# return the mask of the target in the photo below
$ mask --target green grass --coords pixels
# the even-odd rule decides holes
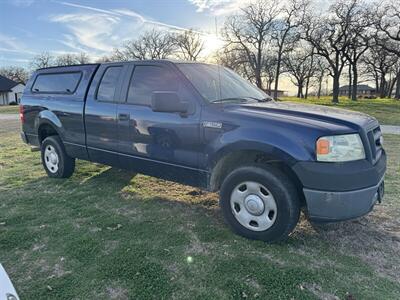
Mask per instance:
[[[301,99],[294,97],[284,97],[280,100],[289,101],[301,103],[316,104],[320,105],[333,106],[340,108],[358,111],[364,113],[371,115],[378,119],[381,124],[390,125],[400,125],[400,100],[388,99],[360,99],[356,101],[349,100],[347,97],[340,97],[339,104],[333,105],[331,97],[322,97],[319,100],[315,97],[310,97],[307,99]]]
[[[321,228],[312,226],[303,218],[287,242],[272,245],[239,237],[230,232],[222,220],[215,194],[204,193],[192,188],[140,175],[134,176],[129,173],[79,160],[74,176],[66,180],[48,179],[42,169],[38,152],[30,152],[15,133],[3,133],[0,138],[0,260],[9,274],[22,299],[171,299],[308,299],[325,298],[335,295],[343,299],[400,299],[399,255],[400,181],[399,170],[400,136],[384,136],[389,158],[385,202],[365,218]]]
[[[0,106],[0,114],[13,113],[18,113],[19,111],[19,106],[17,105],[7,105],[3,106]]]

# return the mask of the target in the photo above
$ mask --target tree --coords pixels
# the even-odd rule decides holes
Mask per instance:
[[[115,49],[113,55],[111,56],[111,60],[118,60],[125,61],[133,59],[143,60],[148,59],[163,59],[167,58],[173,54],[175,50],[175,46],[173,38],[171,34],[167,33],[157,30],[153,29],[144,33],[134,40],[129,41],[120,49]]]
[[[375,23],[377,30],[376,37],[376,41],[379,45],[382,48],[386,51],[395,55],[400,59],[400,10],[399,6],[395,4],[395,2],[388,0],[382,3],[375,3],[376,7],[375,11],[379,12],[375,16]],[[395,98],[400,100],[400,74],[398,71],[395,79],[396,85]]]
[[[394,2],[396,1],[386,1],[382,3],[376,3],[375,11],[375,24],[378,31],[378,37],[383,37],[383,39],[378,39],[380,46],[387,51],[392,53],[400,57],[400,9],[399,5]]]
[[[370,12],[366,3],[358,0],[353,0],[353,5],[349,5],[347,10],[338,11],[343,14],[340,19],[348,19],[348,28],[350,35],[350,40],[348,50],[344,52],[349,64],[349,76],[350,80],[349,85],[349,91],[351,89],[350,96],[353,101],[357,101],[358,73],[358,63],[363,54],[367,51],[370,46],[371,34],[369,27],[372,23],[370,21]]]
[[[280,11],[284,14],[273,23],[272,38],[276,44],[277,50],[277,62],[276,67],[275,78],[274,99],[277,99],[280,72],[282,62],[282,58],[285,52],[292,50],[294,45],[300,38],[299,32],[297,29],[300,25],[304,16],[305,9],[308,7],[308,2],[300,0],[289,0],[287,4]]]
[[[324,59],[320,57],[316,57],[315,59],[314,66],[315,68],[314,72],[314,76],[317,82],[317,98],[320,99],[322,90],[322,86],[325,76],[329,69],[329,65],[327,63]]]
[[[370,78],[374,80],[376,88],[376,90],[381,98],[387,97],[389,86],[387,81],[387,77],[393,68],[396,63],[398,59],[395,55],[386,50],[377,44],[376,46],[370,48],[363,57],[362,60],[367,78]]]
[[[226,22],[223,32],[223,36],[227,43],[226,47],[232,52],[239,52],[238,56],[246,60],[255,80],[255,84],[260,88],[262,88],[262,71],[264,64],[265,54],[265,50],[270,42],[270,35],[273,22],[277,17],[279,13],[279,6],[277,0],[269,0],[265,1],[259,0],[242,9],[240,14],[229,17]]]
[[[202,39],[200,34],[190,29],[191,30],[186,30],[180,33],[178,33],[173,36],[173,40],[177,49],[178,56],[186,60],[192,61],[196,61],[201,53],[204,49],[204,43]]]
[[[297,97],[300,98],[304,98],[303,88],[306,86],[307,82],[314,74],[315,70],[313,62],[313,53],[312,49],[302,48],[304,47],[298,47],[289,53],[287,53],[283,59],[283,63],[288,74],[290,74],[292,83],[298,88]]]
[[[90,62],[89,56],[85,53],[81,52],[83,53],[76,54],[70,53],[60,55],[55,58],[55,65],[60,66],[66,66],[78,64],[85,64]]]
[[[54,65],[54,57],[47,52],[42,52],[42,53],[37,55],[33,57],[32,61],[30,63],[31,68],[33,69],[37,69],[49,67]]]
[[[21,83],[25,85],[28,80],[30,75],[28,71],[25,69],[21,67],[11,66],[7,66],[9,67],[4,67],[0,68],[0,75],[1,75],[16,82]]]
[[[304,38],[314,47],[316,54],[325,58],[329,65],[329,73],[333,80],[333,96],[332,103],[339,103],[339,85],[340,79],[343,69],[347,62],[347,53],[349,49],[351,38],[349,22],[351,19],[350,15],[353,11],[353,8],[356,4],[357,0],[353,0],[349,2],[344,0],[337,0],[329,9],[328,13],[317,18],[315,15],[309,15],[307,19],[304,23],[305,34]]]

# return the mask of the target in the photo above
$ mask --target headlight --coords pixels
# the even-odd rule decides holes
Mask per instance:
[[[347,134],[345,135],[327,136],[319,138],[316,143],[316,152],[318,161],[329,162],[338,162],[351,161],[365,159],[365,153],[362,141],[359,134]]]

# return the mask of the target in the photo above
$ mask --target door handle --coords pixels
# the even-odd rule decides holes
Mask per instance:
[[[130,119],[130,115],[128,114],[127,114],[122,113],[118,114],[118,119],[121,121],[126,121]]]

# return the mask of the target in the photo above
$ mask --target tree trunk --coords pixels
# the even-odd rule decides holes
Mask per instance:
[[[395,99],[399,99],[400,101],[400,71],[397,75],[396,90],[395,95]]]
[[[386,90],[386,85],[385,74],[382,74],[380,82],[380,88],[379,95],[380,93],[380,98],[384,98],[386,97],[385,88]]]
[[[309,86],[310,78],[308,77],[306,81],[306,86],[304,98],[307,99],[308,97],[309,90]]]
[[[277,66],[276,70],[275,83],[274,94],[273,98],[276,99],[277,99],[278,91],[279,78],[280,74],[280,69],[282,57],[282,48],[280,47],[278,54]]]
[[[298,88],[297,98],[304,98],[303,89],[304,85],[303,83],[299,83]]]
[[[352,88],[351,88],[353,84],[352,77],[352,67],[350,63],[349,64],[349,68],[348,72],[349,77],[348,92],[348,98],[351,99],[352,97]]]
[[[390,84],[389,82],[388,97],[391,98],[393,93],[394,87],[397,79],[397,75],[396,78],[391,79]]]
[[[320,99],[322,88],[323,77],[320,77],[319,80],[318,84],[320,85],[318,85],[317,98]]]
[[[335,73],[333,77],[333,95],[332,102],[336,104],[339,103],[339,83],[340,75],[336,73]]]
[[[353,75],[352,90],[351,88],[352,92],[351,98],[354,102],[355,101],[357,100],[357,96],[358,80],[358,70],[356,65],[353,65],[352,69],[353,73]]]

